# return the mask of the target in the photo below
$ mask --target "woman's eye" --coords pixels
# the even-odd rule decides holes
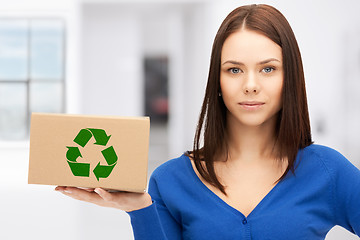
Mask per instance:
[[[267,67],[262,70],[264,73],[270,73],[275,69],[272,67]]]
[[[241,72],[242,71],[238,68],[230,68],[229,71],[234,74],[237,74]]]

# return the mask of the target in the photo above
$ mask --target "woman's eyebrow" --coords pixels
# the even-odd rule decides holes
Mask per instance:
[[[271,58],[264,60],[258,63],[258,65],[260,65],[268,63],[274,61],[281,62],[281,61],[275,58]]]
[[[280,62],[281,62],[281,61],[275,58],[271,58],[264,60],[257,63],[257,65],[262,65],[273,61]],[[232,60],[227,60],[229,61],[225,61],[222,65],[224,65],[228,63],[236,65],[246,65],[243,63],[238,61]]]

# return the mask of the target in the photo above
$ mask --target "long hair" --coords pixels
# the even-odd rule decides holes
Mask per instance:
[[[274,8],[268,5],[261,4],[259,5],[248,5],[237,8],[230,13],[222,23],[216,35],[212,49],[208,79],[206,90],[194,139],[193,150],[189,152],[194,161],[197,170],[204,180],[216,187],[226,195],[225,188],[218,179],[214,168],[214,164],[217,153],[222,152],[228,157],[228,148],[226,138],[226,115],[227,109],[222,99],[218,95],[220,91],[220,76],[221,54],[223,44],[229,35],[243,28],[255,31],[267,37],[277,44],[282,48],[284,79],[282,94],[282,107],[278,115],[276,126],[276,143],[278,150],[276,154],[279,161],[288,160],[288,167],[278,181],[282,180],[290,170],[294,173],[295,170],[294,165],[298,151],[312,143],[304,76],[302,61],[298,45],[294,34],[288,22],[281,12]],[[200,145],[203,139],[203,146]]]

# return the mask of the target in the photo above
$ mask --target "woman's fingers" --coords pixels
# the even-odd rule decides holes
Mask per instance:
[[[88,202],[97,204],[101,204],[100,200],[102,200],[102,198],[96,193],[92,191],[90,191],[86,189],[82,189],[74,187],[56,187],[55,190],[60,192],[66,195],[75,199]]]
[[[101,188],[95,188],[94,191],[96,193],[103,199],[106,201],[112,202],[113,200],[112,194]]]
[[[79,187],[79,189],[81,189],[85,190],[89,192],[94,192],[94,188],[89,188]]]
[[[55,191],[63,191],[65,187],[63,186],[57,186],[55,189]]]
[[[142,193],[120,192],[109,192],[101,188],[89,189],[83,189],[74,187],[70,187],[58,186],[55,190],[75,199],[95,204],[106,207],[110,207],[120,209],[126,211],[132,211],[140,209],[148,206],[152,204],[151,196],[147,193]]]

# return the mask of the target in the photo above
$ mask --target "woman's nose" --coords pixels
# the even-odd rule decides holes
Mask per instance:
[[[254,74],[248,74],[248,75],[245,79],[243,88],[243,92],[246,94],[256,94],[258,93],[260,89],[259,88],[259,84],[258,86],[257,80]]]

